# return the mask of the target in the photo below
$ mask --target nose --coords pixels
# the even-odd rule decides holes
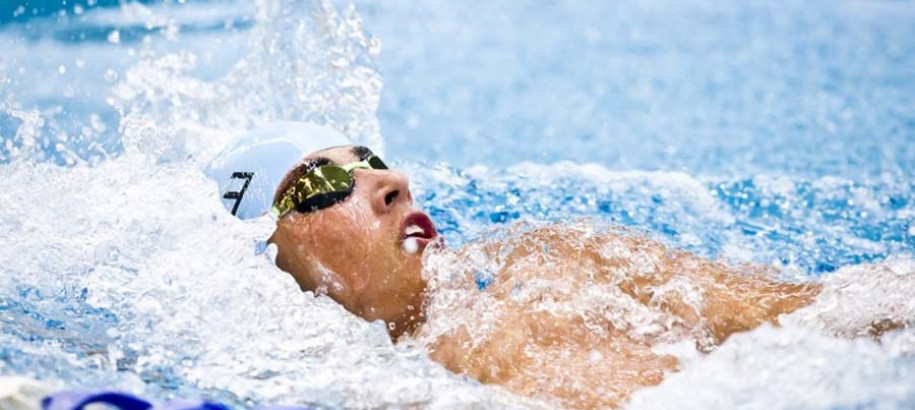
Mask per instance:
[[[369,185],[372,206],[375,212],[380,214],[389,212],[398,205],[402,203],[412,204],[413,198],[409,188],[409,182],[406,176],[401,172],[389,170],[364,170],[357,177],[357,182],[367,182]]]

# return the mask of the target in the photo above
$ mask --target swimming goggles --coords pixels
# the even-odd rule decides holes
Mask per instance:
[[[325,165],[314,168],[297,180],[271,209],[271,213],[276,219],[280,219],[295,209],[301,212],[308,212],[326,208],[344,200],[350,195],[355,183],[352,171],[356,169],[367,169],[384,170],[388,168],[380,158],[373,155],[361,161],[343,165]]]

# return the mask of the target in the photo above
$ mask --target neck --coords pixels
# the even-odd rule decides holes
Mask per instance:
[[[388,332],[392,341],[396,343],[400,339],[404,337],[413,337],[416,333],[420,331],[422,326],[425,322],[425,315],[422,306],[425,302],[421,302],[414,310],[408,310],[404,312],[393,321],[388,323]]]

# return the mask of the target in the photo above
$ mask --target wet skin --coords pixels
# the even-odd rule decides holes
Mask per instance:
[[[484,291],[492,299],[430,314],[426,325],[419,328],[415,336],[430,350],[430,357],[456,373],[466,374],[483,382],[499,384],[519,394],[557,400],[564,407],[585,409],[615,407],[623,403],[634,390],[660,383],[667,374],[678,370],[678,360],[672,356],[655,352],[655,346],[692,340],[700,351],[709,351],[736,332],[749,330],[767,322],[777,324],[778,316],[810,304],[821,288],[816,284],[795,284],[776,281],[759,268],[730,266],[705,260],[689,253],[672,251],[656,241],[618,231],[594,234],[578,226],[554,225],[521,232],[507,244],[498,242],[475,243],[455,253],[455,265],[470,264],[484,254],[497,265],[496,280]],[[495,325],[474,323],[473,314],[465,315],[463,324],[445,329],[433,329],[436,321],[459,317],[461,309],[496,316]],[[595,293],[612,296],[595,300]],[[467,282],[472,282],[471,272],[465,272]]]
[[[294,211],[277,221],[277,228],[270,241],[278,246],[277,266],[292,274],[302,289],[329,295],[351,312],[370,321],[383,320],[388,325],[393,338],[410,331],[422,320],[421,308],[426,283],[422,276],[421,251],[411,255],[403,250],[403,224],[408,217],[424,216],[414,203],[406,176],[397,171],[357,169],[353,171],[356,182],[353,191],[346,200],[324,209],[302,213]],[[304,162],[321,158],[320,163],[348,164],[362,160],[352,147],[342,147],[319,152],[306,157]],[[428,242],[421,240],[417,242],[421,250]]]
[[[314,212],[293,212],[279,220],[271,241],[278,246],[277,266],[293,275],[302,289],[329,295],[351,312],[367,320],[385,320],[393,340],[413,338],[429,348],[430,357],[456,373],[465,374],[487,383],[496,383],[520,394],[541,397],[573,409],[618,406],[636,389],[660,383],[665,375],[678,369],[676,358],[653,352],[653,344],[693,338],[700,350],[709,350],[736,332],[748,330],[767,322],[777,324],[777,316],[810,304],[820,289],[819,285],[782,283],[757,268],[736,268],[673,250],[641,236],[607,232],[594,235],[558,225],[520,232],[509,249],[499,242],[484,242],[456,251],[442,249],[431,231],[419,235],[419,250],[414,254],[404,251],[403,243],[412,221],[429,219],[415,206],[406,176],[394,170],[354,170],[356,186],[345,201]],[[481,338],[471,338],[476,312],[466,312],[426,318],[424,310],[432,297],[423,274],[422,252],[431,243],[437,252],[451,252],[459,266],[480,255],[501,260],[495,282],[484,292],[499,302],[500,321]],[[657,334],[646,335],[616,321],[605,319],[591,307],[560,314],[540,308],[545,297],[575,308],[575,296],[597,286],[609,286],[628,300],[667,317],[669,323]],[[303,162],[346,164],[361,160],[366,153],[352,147],[339,147],[309,155]],[[554,281],[567,289],[568,301],[552,292],[526,299],[511,296],[519,283]],[[435,320],[451,320],[465,316],[465,325],[435,331]],[[682,292],[665,291],[672,283],[702,296],[699,304]],[[465,283],[473,284],[472,271],[463,272]],[[634,270],[636,259],[653,262]],[[604,250],[609,242],[618,249],[610,254]]]

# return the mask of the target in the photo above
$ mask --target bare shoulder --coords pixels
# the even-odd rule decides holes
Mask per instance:
[[[557,399],[562,406],[577,408],[618,406],[634,389],[659,383],[667,373],[677,369],[676,358],[652,352],[652,331],[639,333],[632,330],[659,326],[663,319],[621,290],[617,283],[607,279],[605,261],[596,245],[606,242],[595,233],[588,233],[577,226],[556,226],[535,227],[519,226],[502,240],[491,240],[470,244],[451,256],[448,264],[460,265],[465,272],[492,277],[491,283],[482,290],[463,288],[457,291],[431,283],[438,291],[427,311],[428,323],[419,336],[429,349],[431,357],[453,371],[473,377],[483,382],[500,384],[513,391],[546,399]]]
[[[585,408],[613,406],[621,402],[636,388],[657,384],[678,366],[676,358],[654,352],[653,347],[692,339],[702,349],[712,348],[734,333],[747,330],[810,303],[818,289],[816,285],[780,283],[766,269],[749,266],[731,266],[677,250],[638,232],[616,227],[598,229],[586,222],[535,226],[520,224],[437,259],[431,255],[426,262],[432,267],[427,322],[417,338],[430,349],[430,355],[451,370],[487,382],[497,383],[519,393],[560,400],[563,406]],[[465,277],[455,286],[454,268]],[[569,383],[556,383],[557,378],[569,379]],[[469,277],[484,285],[475,287]]]

